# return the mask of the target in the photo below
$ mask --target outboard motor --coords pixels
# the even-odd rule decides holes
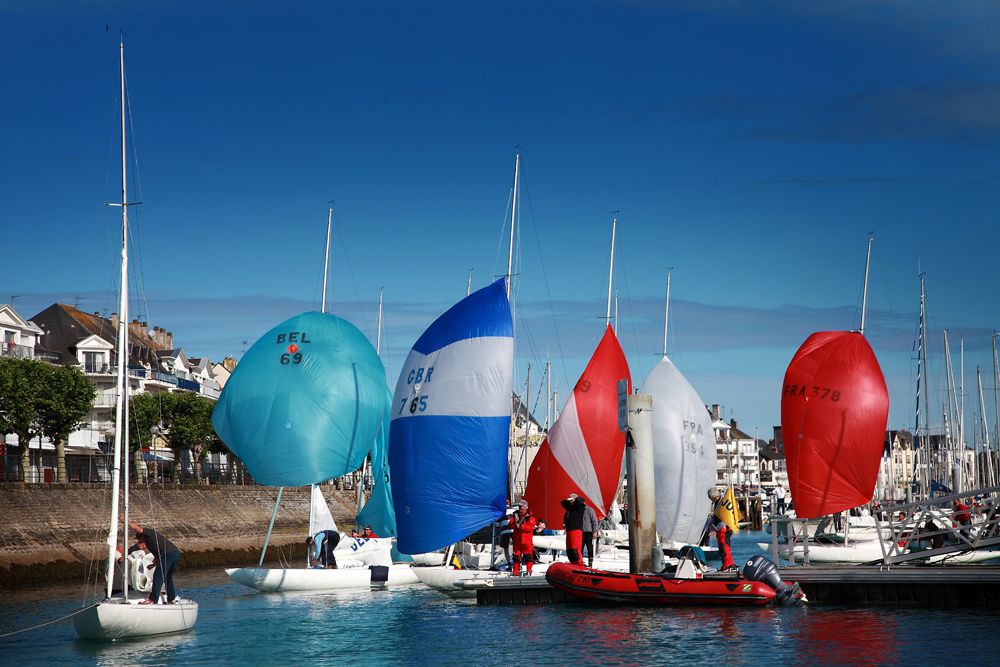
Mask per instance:
[[[761,555],[755,555],[747,562],[742,571],[743,578],[752,581],[759,581],[769,586],[775,591],[777,600],[783,605],[797,605],[808,601],[804,593],[798,583],[789,585],[782,581],[776,565],[769,559]]]

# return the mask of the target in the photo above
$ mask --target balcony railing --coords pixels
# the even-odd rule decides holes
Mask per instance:
[[[114,375],[117,371],[117,367],[104,363],[85,363],[82,367],[82,369],[85,374],[98,375]]]
[[[177,384],[178,388],[197,393],[201,392],[200,391],[200,384],[194,381],[181,378],[177,378]]]
[[[28,346],[16,344],[12,342],[8,342],[0,344],[0,356],[8,356],[25,359],[34,359],[34,348]]]

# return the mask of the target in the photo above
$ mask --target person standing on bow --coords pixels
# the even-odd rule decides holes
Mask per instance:
[[[138,604],[154,604],[158,602],[162,587],[166,584],[167,604],[173,604],[177,596],[173,580],[173,574],[180,557],[180,550],[168,539],[150,527],[145,527],[130,519],[129,525],[135,532],[135,537],[138,547],[153,555],[155,560],[148,566],[154,568],[152,588],[147,598]]]
[[[531,574],[532,570],[534,549],[533,540],[534,529],[537,523],[536,519],[529,509],[527,500],[521,499],[517,508],[510,518],[510,524],[513,530],[513,552],[514,558],[512,568],[513,576],[521,576],[521,565],[525,565],[527,575]]]
[[[340,533],[335,530],[323,530],[312,536],[306,538],[306,543],[309,550],[310,564],[313,566],[321,566],[328,569],[337,569],[337,564],[334,552],[341,538]]]
[[[581,555],[586,551],[588,567],[592,567],[594,558],[594,535],[597,533],[599,525],[595,510],[592,506],[587,505],[584,511],[582,529],[582,546]]]
[[[579,563],[582,559],[583,523],[586,506],[585,500],[574,493],[559,503],[566,511],[564,515],[564,526],[566,533],[566,550],[570,563]]]

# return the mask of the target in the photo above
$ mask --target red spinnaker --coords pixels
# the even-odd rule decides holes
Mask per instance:
[[[612,328],[608,326],[601,341],[563,409],[531,464],[524,498],[537,518],[545,518],[552,528],[562,528],[563,510],[559,502],[573,492],[582,496],[601,519],[605,516],[614,498],[620,479],[626,437],[618,428],[617,405],[617,382],[624,377],[631,393],[631,379],[627,361]]]
[[[781,401],[781,424],[792,500],[797,517],[812,518],[842,511],[868,502],[873,498],[882,452],[888,413],[888,393],[883,375],[874,353],[863,335],[858,332],[815,332],[801,346],[790,363],[785,375]]]

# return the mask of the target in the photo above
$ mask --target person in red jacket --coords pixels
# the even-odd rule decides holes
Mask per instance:
[[[965,539],[970,539],[970,532],[969,527],[971,524],[971,517],[969,507],[963,503],[960,499],[953,500],[953,513],[952,518],[958,525],[961,534]]]
[[[512,569],[514,576],[520,576],[522,563],[526,566],[526,574],[530,575],[532,571],[534,550],[533,541],[534,528],[538,522],[529,509],[527,501],[522,499],[518,504],[518,509],[510,516],[510,524],[514,531],[513,550],[514,559]]]

